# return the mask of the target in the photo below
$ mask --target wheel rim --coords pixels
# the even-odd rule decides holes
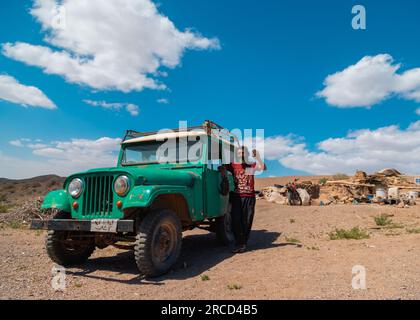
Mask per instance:
[[[79,239],[79,241],[72,239],[72,236],[74,236],[74,233],[68,232],[63,232],[60,236],[60,242],[63,248],[70,254],[77,255],[84,252],[86,249],[90,244],[87,240],[85,243],[81,243]]]
[[[176,228],[170,223],[161,223],[156,229],[153,239],[152,246],[152,255],[154,262],[158,265],[163,264],[169,260],[173,254],[174,250],[176,246],[177,242]]]

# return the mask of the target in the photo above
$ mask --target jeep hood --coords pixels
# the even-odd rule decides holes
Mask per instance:
[[[109,168],[102,168],[94,169],[72,175],[67,178],[65,182],[65,186],[73,177],[80,177],[98,174],[110,174],[114,175],[121,174],[126,174],[130,176],[134,179],[136,185],[173,185],[192,186],[197,175],[192,170],[184,169],[173,169],[161,167],[160,168],[144,167],[113,167]]]

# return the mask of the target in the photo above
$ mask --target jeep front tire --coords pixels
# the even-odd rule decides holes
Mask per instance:
[[[138,225],[135,246],[135,258],[137,266],[141,274],[146,277],[156,277],[168,272],[177,260],[181,251],[182,237],[182,227],[179,219],[171,210],[156,210],[151,212],[142,219]]]
[[[51,260],[62,266],[69,266],[79,264],[85,262],[91,255],[95,249],[95,246],[93,238],[86,237],[86,233],[75,231],[59,231],[49,230],[45,240],[46,251]],[[70,214],[62,211],[60,211],[55,215],[54,219],[70,219]]]

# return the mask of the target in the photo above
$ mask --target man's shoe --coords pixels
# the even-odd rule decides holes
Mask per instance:
[[[246,245],[242,245],[235,247],[232,251],[232,253],[242,253],[246,251]]]

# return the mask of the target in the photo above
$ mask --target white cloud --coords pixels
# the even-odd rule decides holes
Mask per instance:
[[[134,116],[138,116],[140,111],[140,109],[137,105],[129,103],[108,103],[104,101],[100,101],[84,100],[85,103],[91,105],[91,106],[100,107],[110,110],[119,111],[124,108],[130,115]]]
[[[48,145],[40,143],[32,143],[34,144],[29,144],[26,146],[32,149],[39,149],[48,147]]]
[[[6,75],[0,75],[0,100],[3,100],[26,107],[37,107],[49,109],[55,109],[57,108],[55,104],[39,89],[33,86],[28,86],[21,84],[14,78],[10,76]]]
[[[333,174],[339,172],[351,174],[359,169],[369,172],[374,172],[387,167],[392,167],[408,174],[420,174],[420,120],[403,129],[395,125],[374,129],[366,129],[349,132],[345,137],[329,138],[318,143],[316,150],[310,150],[301,138],[293,135],[269,137],[264,139],[264,149],[262,146],[262,137],[255,138],[254,144],[261,152],[265,159],[278,161],[285,167],[302,171],[313,174]],[[63,176],[92,168],[114,166],[117,160],[121,139],[104,137],[96,140],[82,139],[72,139],[68,141],[56,141],[48,143],[33,143],[18,139],[25,148],[40,160],[28,160],[4,155],[0,151],[0,177],[18,178],[55,173]],[[244,143],[251,147],[252,142],[248,140]]]
[[[294,142],[286,137],[267,138],[265,146],[266,158],[270,160],[276,159],[285,167],[303,171],[314,174],[330,174],[338,172],[353,173],[358,169],[373,172],[388,167],[393,167],[407,173],[420,173],[420,121],[417,121],[404,130],[394,125],[373,130],[367,129],[350,132],[347,136],[340,138],[330,138],[318,143],[316,151],[311,151],[299,140]]]
[[[219,41],[215,38],[209,39],[189,29],[182,31],[178,30],[170,19],[158,11],[155,4],[150,0],[115,0],[106,2],[102,0],[35,0],[30,13],[41,23],[45,42],[59,49],[55,50],[48,47],[19,42],[3,44],[3,54],[8,57],[43,69],[45,73],[61,75],[69,82],[86,85],[95,89],[104,90],[113,89],[125,92],[141,90],[145,88],[160,89],[166,88],[156,77],[166,74],[158,69],[162,67],[173,68],[179,65],[183,54],[187,49],[200,50],[220,48]],[[62,20],[62,24],[57,24],[58,18]]]
[[[420,109],[419,107],[416,111],[416,114],[420,116]]]
[[[63,162],[63,164],[67,162],[78,163],[82,166],[99,166],[115,164],[116,163],[115,152],[119,150],[121,139],[115,138],[104,137],[96,140],[80,139],[73,139],[69,141],[60,141],[54,142],[49,146],[36,149],[32,152],[36,155],[45,157],[57,162]]]
[[[31,139],[25,138],[21,138],[15,140],[9,141],[9,144],[18,147],[26,147],[32,149],[38,149],[46,147],[48,147],[48,145],[39,142],[43,141],[39,139],[34,140],[36,141],[35,142],[34,144]]]
[[[117,111],[121,109],[124,105],[123,103],[108,103],[104,101],[82,100],[86,103],[86,104],[97,107],[100,107],[111,110],[115,110]]]
[[[138,116],[139,114],[139,107],[136,105],[132,104],[128,104],[126,107],[127,112],[128,112],[133,116]]]
[[[414,100],[420,103],[420,68],[411,69],[401,74],[397,73],[401,66],[400,64],[395,64],[392,57],[386,53],[374,56],[366,56],[354,65],[349,66],[344,70],[328,76],[324,81],[325,88],[321,91],[317,93],[317,96],[325,98],[328,104],[342,108],[361,107],[370,107],[396,95],[409,100]]]
[[[83,139],[72,139],[68,141],[57,141],[46,144],[30,145],[30,144],[24,146],[39,159],[24,159],[5,155],[0,152],[0,177],[15,178],[24,178],[47,174],[57,174],[63,176],[93,168],[115,166],[117,162],[121,139],[117,138],[103,137],[95,140]]]
[[[59,173],[61,168],[53,168],[48,162],[43,161],[24,159],[16,157],[10,156],[3,154],[0,150],[0,177],[3,177],[13,179],[21,179],[33,177],[41,175],[54,174],[55,172]]]
[[[157,99],[157,102],[160,104],[169,104],[169,100],[165,98],[159,98],[161,99]]]
[[[17,147],[24,147],[24,146],[21,140],[20,139],[16,139],[16,140],[9,141],[9,144],[14,146]]]
[[[244,145],[248,147],[249,150],[255,149],[259,150],[261,157],[268,160],[277,160],[285,157],[291,154],[298,154],[304,151],[306,145],[300,141],[304,140],[293,135],[288,135],[286,136],[278,136],[268,137],[264,139],[260,136],[249,138],[244,138]]]

